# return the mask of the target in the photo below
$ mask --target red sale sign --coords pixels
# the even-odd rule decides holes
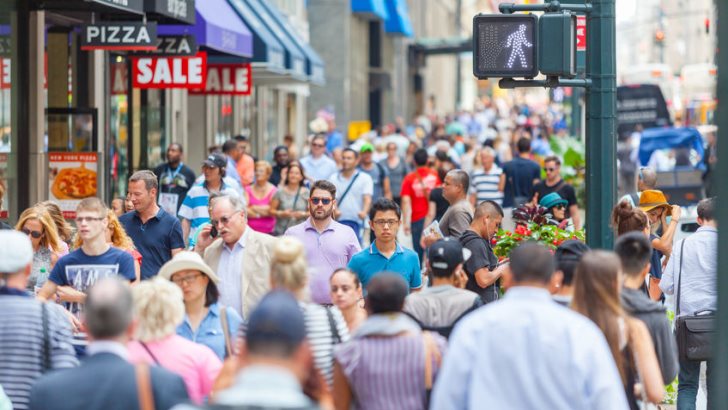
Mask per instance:
[[[208,64],[205,88],[190,90],[190,94],[207,95],[250,95],[252,87],[252,70],[250,64]]]
[[[576,43],[577,51],[586,51],[586,16],[577,16],[576,35],[577,42]]]
[[[207,54],[204,52],[199,52],[195,56],[145,57],[136,57],[132,59],[132,87],[145,89],[152,88],[199,88],[205,85],[207,70]]]

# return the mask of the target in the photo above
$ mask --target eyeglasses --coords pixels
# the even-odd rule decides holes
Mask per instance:
[[[236,212],[228,216],[224,216],[217,220],[212,219],[211,218],[210,223],[213,227],[217,227],[219,223],[221,223],[226,226],[228,225],[234,215],[238,213],[239,212]]]
[[[180,277],[172,278],[172,282],[178,285],[178,286],[182,286],[183,284],[188,283],[186,284],[192,283],[199,277],[203,274],[197,273],[197,274],[189,275],[184,277]]]
[[[551,172],[556,171],[556,168],[546,168],[544,169],[548,172]]]
[[[26,229],[22,229],[21,231],[25,234],[31,236],[36,239],[38,239],[42,237],[43,233],[39,231],[33,231]]]
[[[374,224],[380,227],[389,226],[394,226],[398,224],[400,220],[393,219],[389,219],[391,220],[373,220]]]
[[[311,203],[315,205],[319,205],[321,203],[324,205],[328,205],[333,201],[331,200],[333,199],[329,198],[311,197],[310,199]]]
[[[77,224],[83,223],[85,222],[100,221],[104,219],[104,217],[76,217],[75,220]]]
[[[320,144],[312,143],[311,146],[317,148],[325,147],[325,144]]]

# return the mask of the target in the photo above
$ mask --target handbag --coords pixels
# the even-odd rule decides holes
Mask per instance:
[[[678,353],[681,361],[704,361],[712,358],[712,340],[716,332],[716,323],[715,312],[711,310],[705,310],[696,312],[692,315],[688,316],[680,316],[680,297],[683,260],[684,238],[681,246],[677,296],[676,305],[676,332],[678,349]]]

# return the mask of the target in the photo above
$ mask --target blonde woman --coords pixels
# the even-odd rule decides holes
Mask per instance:
[[[296,238],[285,236],[280,238],[274,248],[271,264],[270,278],[271,282],[271,288],[282,288],[291,292],[299,302],[305,318],[308,339],[314,354],[315,366],[324,377],[330,387],[333,383],[333,350],[336,345],[349,340],[349,331],[339,309],[335,307],[327,308],[317,304],[306,302],[308,285],[307,261],[303,244]]]
[[[61,239],[59,257],[64,256],[69,253],[69,245],[72,241],[73,237],[73,227],[66,221],[58,204],[50,200],[48,201],[44,201],[38,204],[46,209],[50,215],[56,228],[58,235]]]
[[[213,383],[223,366],[217,355],[208,347],[188,340],[176,334],[176,328],[183,320],[185,313],[182,290],[176,285],[165,279],[156,277],[138,284],[132,290],[134,305],[134,313],[137,325],[133,341],[128,343],[129,360],[133,363],[145,363],[162,367],[182,377],[191,400],[197,404],[202,404],[212,391]]]
[[[38,206],[27,209],[21,214],[17,223],[15,229],[28,235],[32,243],[34,255],[31,270],[31,274],[28,281],[27,289],[33,291],[37,288],[42,287],[59,257],[58,253],[61,251],[61,240],[57,232],[56,227],[51,217],[45,207]]]
[[[114,247],[125,251],[131,255],[134,259],[134,264],[136,280],[132,283],[138,283],[140,279],[140,273],[142,260],[142,256],[136,249],[131,238],[126,233],[124,229],[113,210],[108,210],[107,214],[108,224],[106,230],[106,241]],[[74,244],[74,249],[80,248],[84,241],[77,235]]]

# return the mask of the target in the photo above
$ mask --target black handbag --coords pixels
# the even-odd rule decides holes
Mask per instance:
[[[677,296],[676,307],[676,330],[678,353],[681,361],[705,361],[712,358],[712,348],[713,338],[716,332],[716,323],[715,312],[711,310],[705,310],[697,312],[689,316],[680,316],[680,296],[683,260],[684,238],[681,246]]]

